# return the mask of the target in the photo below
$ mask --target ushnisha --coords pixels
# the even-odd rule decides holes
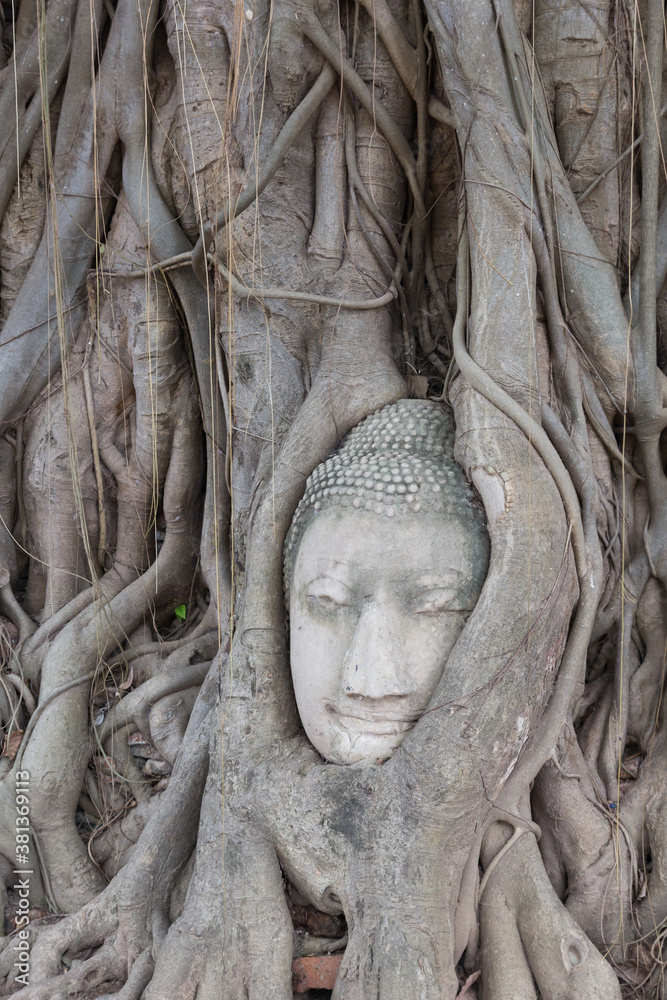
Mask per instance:
[[[478,598],[488,565],[488,539],[483,514],[453,457],[453,427],[441,405],[425,401],[403,400],[372,415],[352,430],[338,451],[313,471],[296,512],[285,544],[285,585],[289,602],[291,662],[297,706],[308,737],[325,759],[343,764],[369,765],[390,755],[423,713],[441,676],[448,656]]]

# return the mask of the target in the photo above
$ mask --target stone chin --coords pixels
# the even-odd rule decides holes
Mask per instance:
[[[324,747],[320,744],[323,755],[328,760],[335,764],[364,766],[372,765],[391,756],[402,743],[412,726],[401,732],[394,732],[383,734],[352,731],[343,725],[339,725],[334,728],[330,734],[330,742],[328,747]]]

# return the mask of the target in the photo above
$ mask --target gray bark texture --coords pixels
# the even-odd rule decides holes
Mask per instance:
[[[665,10],[663,0],[235,0],[18,0],[0,4],[0,679],[0,994],[28,1000],[291,1000],[294,990],[341,1000],[620,1000],[664,1000],[667,993],[667,732],[662,704],[667,646],[667,484],[663,432],[667,426],[667,129],[664,118]],[[455,421],[455,457],[484,505],[492,551],[486,580],[425,713],[390,759],[358,768],[329,763],[312,747],[300,724],[291,684],[283,582],[283,543],[308,476],[366,415],[409,396],[438,401]],[[29,922],[22,921],[16,871],[21,854],[31,860]],[[18,789],[27,774],[29,819],[17,848]],[[15,964],[18,942],[30,951],[28,976]]]

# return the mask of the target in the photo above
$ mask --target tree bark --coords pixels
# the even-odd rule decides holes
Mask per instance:
[[[293,963],[334,952],[334,1000],[576,998],[660,997],[665,989],[662,954],[667,903],[665,864],[664,609],[667,497],[664,467],[664,187],[661,145],[664,4],[653,0],[634,8],[609,0],[573,7],[556,0],[405,0],[149,3],[48,1],[36,11],[26,1],[2,10],[0,80],[0,569],[0,900],[5,907],[0,992],[32,1000],[93,995],[136,1000],[290,1000]],[[291,683],[283,572],[284,540],[309,476],[365,417],[409,395],[438,402],[454,416],[456,458],[484,510],[492,549],[486,581],[423,715],[390,758],[362,768],[329,763],[310,744],[299,719]],[[17,780],[29,773],[30,918],[28,938],[17,937]],[[28,940],[29,980],[17,978],[14,944]]]

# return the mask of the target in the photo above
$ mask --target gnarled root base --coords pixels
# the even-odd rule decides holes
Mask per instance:
[[[534,833],[518,830],[514,842],[490,873],[479,904],[481,942],[482,1000],[536,1000],[538,995],[546,1000],[620,1000],[620,989],[614,972],[558,898],[546,874]],[[506,824],[498,824],[486,835],[482,859],[490,863],[493,856],[508,841],[509,833]]]

